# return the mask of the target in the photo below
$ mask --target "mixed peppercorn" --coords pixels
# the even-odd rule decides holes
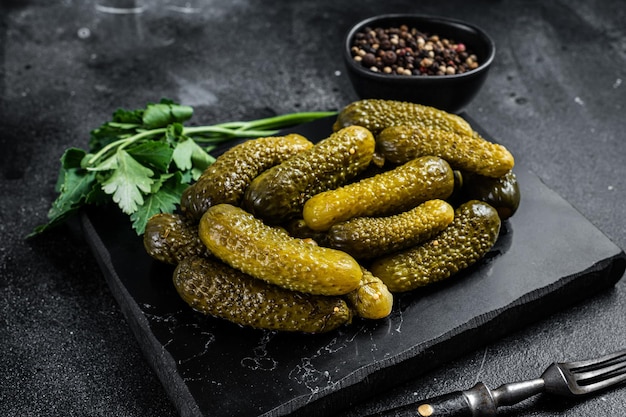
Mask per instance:
[[[367,27],[355,34],[351,47],[351,53],[354,60],[372,71],[386,74],[409,75],[450,75],[463,73],[479,67],[479,63],[475,54],[466,48],[464,44],[432,34],[423,33],[414,28],[403,25],[398,27],[382,28],[378,27],[374,28]]]

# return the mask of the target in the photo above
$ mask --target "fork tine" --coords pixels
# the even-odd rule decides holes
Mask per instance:
[[[607,379],[603,379],[593,383],[587,385],[583,385],[582,388],[587,392],[591,392],[607,388],[618,384],[622,382],[626,381],[626,373],[622,373]]]
[[[626,374],[626,362],[623,362],[588,371],[583,371],[575,370],[573,371],[579,384],[585,384],[585,380],[605,379],[604,378],[622,374]]]
[[[608,363],[615,361],[626,361],[626,349],[618,351],[604,356],[593,359],[586,360],[573,362],[566,362],[561,364],[566,366],[569,370],[574,371],[579,370],[579,368],[584,368],[591,367],[596,368],[601,367]]]
[[[575,384],[582,392],[587,393],[605,388],[626,381],[626,349],[594,359],[582,361],[561,363],[559,365],[568,375],[564,375],[570,384]]]

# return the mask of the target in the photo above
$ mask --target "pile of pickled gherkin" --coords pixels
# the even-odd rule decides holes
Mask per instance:
[[[493,247],[499,235],[501,222],[516,213],[521,195],[513,169],[515,159],[505,147],[482,138],[463,118],[434,108],[412,103],[372,99],[353,102],[340,111],[328,137],[314,144],[299,134],[253,139],[233,147],[219,157],[182,195],[179,213],[154,215],[148,222],[144,236],[145,250],[156,260],[174,265],[173,284],[182,299],[197,311],[254,328],[311,333],[327,332],[350,323],[355,318],[377,320],[387,317],[392,311],[394,294],[410,291],[450,277],[478,261]]]

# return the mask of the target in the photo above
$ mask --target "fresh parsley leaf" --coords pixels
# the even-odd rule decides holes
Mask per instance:
[[[118,165],[118,158],[116,154],[109,157],[95,166],[87,164],[86,169],[90,171],[108,171],[112,170],[117,169]],[[83,163],[84,165],[84,160]]]
[[[155,190],[153,186],[153,192],[145,200],[144,204],[135,212],[130,217],[133,227],[138,234],[143,234],[148,221],[153,215],[160,213],[173,213],[180,201],[183,191],[188,187],[183,181],[182,174],[178,172],[164,182]]]
[[[48,213],[49,220],[64,216],[64,213],[72,210],[80,205],[86,193],[88,193],[95,183],[95,174],[85,170],[80,167],[80,159],[84,156],[85,152],[75,148],[71,148],[66,150],[61,159],[61,163],[63,168],[60,177],[63,180],[59,182],[58,190],[60,194],[53,203]]]
[[[83,150],[78,148],[68,148],[64,153],[61,159],[62,169],[82,168],[82,162],[87,153]]]
[[[102,189],[108,194],[112,195],[112,199],[121,209],[126,214],[131,214],[137,211],[139,207],[144,203],[144,198],[142,193],[146,193],[150,192],[150,187],[154,180],[150,177],[155,173],[150,169],[145,167],[138,162],[133,158],[124,150],[119,150],[116,154],[116,159],[117,165],[110,175],[102,184]]]
[[[101,185],[102,180],[99,174],[96,174],[96,180],[97,182],[87,194],[86,194],[84,203],[90,205],[105,205],[110,203],[111,199],[110,195],[106,194],[102,188]]]
[[[158,141],[151,141],[149,142],[144,142],[132,147],[127,147],[127,152],[135,159],[143,165],[149,166],[154,168],[158,171],[167,172],[168,169],[171,162],[174,151],[171,146],[166,143]]]
[[[95,173],[90,172],[80,168],[72,168],[64,171],[64,181],[61,187],[59,196],[52,205],[48,215],[50,219],[54,219],[63,216],[65,212],[70,211],[79,206],[83,200],[85,195],[91,190],[95,183]]]
[[[126,110],[120,108],[115,111],[113,115],[112,121],[116,123],[120,123],[136,125],[140,125],[143,123],[142,118],[144,113],[144,109],[130,110]]]
[[[43,225],[37,226],[29,236],[33,236],[44,231],[54,227],[62,223],[79,209],[85,203],[86,197],[97,185],[95,173],[79,168],[70,168],[62,171],[59,181],[60,186],[58,187],[59,195],[52,205],[48,212],[48,222]]]
[[[142,120],[144,126],[151,129],[165,127],[172,123],[180,123],[189,119],[193,114],[193,109],[188,106],[183,106],[165,102],[162,102],[157,104],[149,104],[143,113]]]
[[[193,177],[194,180],[197,180],[201,173],[205,170],[211,165],[215,162],[216,158],[209,154],[207,150],[198,145],[195,141],[191,140],[195,145],[192,151],[191,157]],[[212,149],[212,147],[209,148]]]
[[[182,123],[175,122],[166,127],[165,134],[165,141],[169,143],[174,147],[180,140],[184,138],[184,127]]]
[[[190,170],[193,166],[192,157],[197,150],[198,146],[194,141],[188,138],[184,138],[184,139],[180,141],[174,150],[172,158],[177,168],[183,171]]]
[[[76,148],[68,148],[64,153],[61,158],[61,169],[56,181],[55,187],[55,191],[61,193],[63,188],[66,181],[65,175],[65,171],[75,168],[81,168],[81,163],[84,158],[86,154],[84,150]]]

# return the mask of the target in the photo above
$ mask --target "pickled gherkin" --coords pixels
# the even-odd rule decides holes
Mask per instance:
[[[376,99],[365,99],[346,105],[339,113],[333,127],[335,131],[354,125],[363,126],[376,135],[389,126],[396,126],[409,124],[423,128],[429,128],[458,133],[462,135],[471,136],[475,133],[469,123],[459,116],[428,106],[414,103],[390,100]]]
[[[259,138],[247,141],[233,147],[217,158],[217,160],[204,171],[196,182],[185,190],[181,198],[181,211],[189,218],[198,221],[202,215],[210,206],[221,203],[239,205],[246,189],[254,178],[267,169],[282,162],[295,154],[313,147],[313,143],[297,133],[284,136]]]
[[[327,295],[342,295],[356,289],[362,276],[362,272],[356,260],[344,252],[315,245],[304,240],[289,236],[285,230],[267,225],[242,209],[228,204],[219,204],[208,209],[201,219],[199,226],[200,238],[213,255],[233,267],[254,277],[291,290],[307,293]]]
[[[144,247],[147,253],[153,258],[161,262],[175,265],[187,257],[201,255],[208,256],[210,253],[199,237],[197,224],[193,223],[183,216],[175,213],[159,213],[151,217],[147,222],[143,238]]]
[[[400,166],[372,177],[315,195],[304,204],[302,215],[307,226],[313,230],[323,231],[329,229],[332,225],[355,217],[392,215],[411,209],[425,201],[433,199],[445,199],[451,195],[454,189],[454,174],[448,163],[441,158],[430,156],[425,156],[411,160]]]
[[[445,279],[470,266],[483,257],[493,246],[497,239],[501,225],[501,221],[496,210],[488,204],[481,201],[471,200],[458,207],[455,211],[455,218],[451,224],[438,235],[421,245],[375,260],[369,268],[372,273],[383,281],[392,292],[405,292]]]
[[[384,128],[376,138],[378,151],[382,154],[385,160],[396,164],[400,164],[417,157],[428,155],[438,156],[446,160],[454,170],[461,170],[495,178],[503,176],[514,167],[514,159],[511,153],[502,145],[490,142],[480,136],[476,133],[470,136],[464,136],[453,132],[410,125],[400,125]]]
[[[359,287],[345,296],[346,299],[357,316],[368,319],[381,319],[388,316],[391,312],[393,305],[393,296],[384,283],[378,278],[364,268],[363,268],[363,277],[359,283]]]
[[[275,286],[249,276],[217,260],[200,257],[190,257],[184,259],[176,268],[173,275],[173,283],[180,297],[196,311],[228,320],[234,323],[255,328],[283,331],[311,333],[321,333],[330,331],[350,322],[352,317],[352,311],[341,297],[332,297],[299,293]]]
[[[297,154],[285,161],[267,170],[254,179],[245,192],[243,206],[250,212],[268,222],[275,223],[284,222],[289,219],[300,217],[303,205],[310,197],[321,192],[341,186],[354,178],[368,167],[374,154],[375,142],[373,134],[363,127],[353,126],[332,134],[308,150]]]
[[[462,173],[462,184],[460,188],[460,195],[466,200],[474,199],[483,201],[489,204],[497,210],[499,215],[502,220],[506,220],[515,214],[519,206],[521,198],[521,194],[516,175],[513,171],[510,171],[503,176],[498,178],[492,178],[470,173]]]
[[[429,240],[448,226],[454,220],[454,209],[445,201],[436,199],[427,201],[408,211],[393,216],[379,217],[357,217],[350,220],[333,225],[327,233],[326,244],[331,247],[344,251],[360,260],[378,257],[412,247]]]
[[[294,219],[287,222],[284,226],[285,229],[290,236],[315,242],[315,244],[328,247],[328,234],[324,231],[315,231],[308,227],[303,219]]]

